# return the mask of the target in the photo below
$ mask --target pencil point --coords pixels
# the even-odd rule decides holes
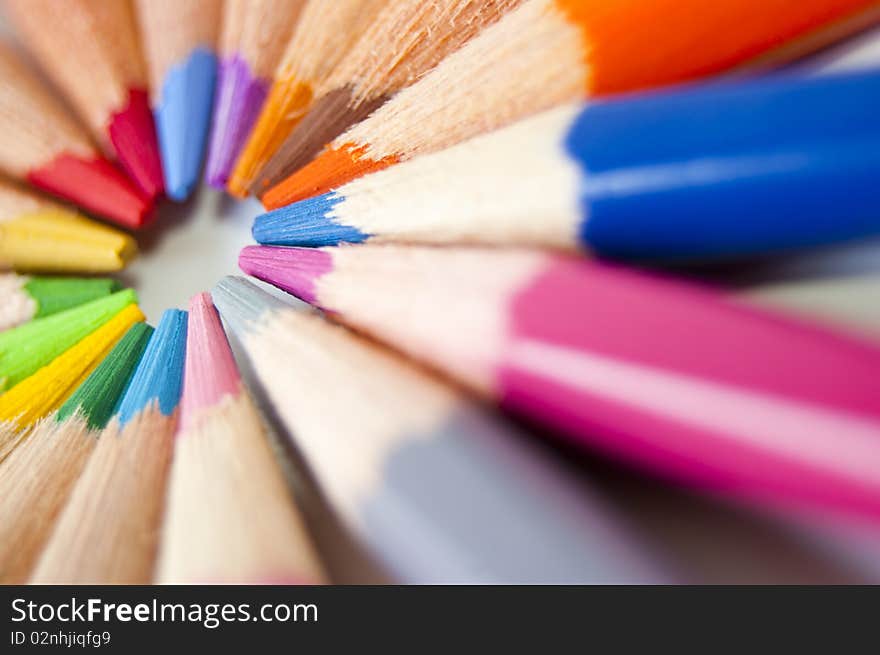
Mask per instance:
[[[265,100],[268,90],[267,82],[251,75],[248,65],[239,55],[221,61],[218,72],[218,87],[215,97],[214,112],[205,177],[208,184],[220,190],[224,190],[233,167]]]
[[[333,208],[343,199],[334,193],[327,193],[292,204],[259,216],[255,220],[252,232],[254,238],[259,244],[319,247],[337,245],[344,242],[351,243],[360,243],[372,236],[353,227],[340,223],[333,215]]]
[[[349,143],[339,148],[328,148],[310,163],[294,173],[264,193],[261,198],[265,208],[271,210],[327,192],[363,175],[381,170],[397,162],[397,157],[386,157],[376,161],[364,153],[366,147]]]
[[[281,289],[311,304],[317,303],[316,283],[322,276],[333,269],[332,255],[324,250],[305,248],[284,248],[261,246],[247,246],[240,252],[239,265],[242,271]]]
[[[167,195],[175,201],[182,201],[188,198],[198,181],[210,121],[216,74],[216,55],[203,48],[197,48],[181,63],[169,70],[163,82],[159,102],[154,110],[161,148]]]
[[[169,309],[164,312],[161,320],[148,344],[138,367],[120,403],[118,413],[120,422],[124,425],[154,402],[161,413],[166,416],[170,416],[178,406],[182,381],[187,329],[187,312],[174,309]]]
[[[118,157],[120,164],[145,196],[153,200],[164,192],[164,184],[159,149],[153,117],[150,111],[147,93],[139,89],[130,89],[129,100],[125,108],[112,116],[108,128],[109,135]]]
[[[185,371],[181,404],[181,425],[185,430],[202,410],[215,406],[225,397],[237,395],[240,389],[239,373],[218,314],[208,293],[199,293],[190,300]]]
[[[142,321],[132,326],[97,368],[76,390],[59,410],[55,417],[55,422],[61,422],[76,413],[80,414],[86,421],[90,429],[96,430],[103,429],[110,420],[117,403],[141,358],[154,329]]]
[[[139,228],[146,223],[152,210],[152,204],[131,183],[123,174],[108,161],[102,158],[86,159],[70,154],[63,153],[40,168],[30,171],[27,177],[31,184],[77,205],[90,212],[112,220],[128,228]]]

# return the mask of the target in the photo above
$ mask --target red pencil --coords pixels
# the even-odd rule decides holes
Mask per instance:
[[[126,227],[136,228],[142,225],[151,208],[151,203],[118,169],[98,153],[87,135],[18,56],[8,47],[0,45],[0,117],[4,125],[0,133],[0,172],[19,180],[24,180],[53,194],[70,201],[91,212],[107,218]]]
[[[139,42],[134,12],[129,0],[67,0],[63,3],[46,0],[5,0],[7,14],[23,41],[55,84],[62,90],[105,153],[114,155],[145,196],[152,199],[163,192],[164,184],[153,118],[148,104],[146,74]]]

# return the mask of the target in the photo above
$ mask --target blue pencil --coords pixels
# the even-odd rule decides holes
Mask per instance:
[[[169,464],[182,384],[187,332],[187,312],[168,309],[163,315],[121,400],[115,417],[103,432],[42,554],[31,579],[32,584],[146,584],[152,581]]]
[[[880,195],[875,192],[880,168],[880,72],[809,78],[778,76],[757,81],[704,85],[598,103],[567,105],[440,152],[420,157],[346,184],[326,194],[274,210],[257,218],[252,232],[259,243],[274,245],[322,246],[364,241],[525,245],[584,250],[610,257],[645,261],[694,260],[742,256],[839,242],[880,233]]]
[[[219,31],[221,11],[221,0],[139,0],[137,4],[146,58],[150,70],[151,102],[158,133],[167,194],[172,200],[183,201],[190,195],[199,180],[210,125],[217,74],[216,43]]]

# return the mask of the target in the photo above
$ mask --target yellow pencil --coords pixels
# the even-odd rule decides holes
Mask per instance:
[[[137,254],[137,245],[132,237],[122,232],[87,219],[74,211],[51,202],[36,194],[25,191],[10,182],[0,179],[0,269],[12,269],[22,272],[67,273],[105,273],[123,269]]]

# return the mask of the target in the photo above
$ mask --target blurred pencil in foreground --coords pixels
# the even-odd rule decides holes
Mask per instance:
[[[212,292],[225,320],[240,340],[275,407],[334,508],[402,583],[651,582],[664,578],[596,489],[575,481],[522,434],[487,415],[455,391],[390,354],[309,312],[294,310],[241,278],[224,278]]]
[[[16,54],[5,45],[0,45],[0,116],[4,126],[0,134],[0,170],[3,174],[29,183],[103,217],[130,228],[141,227],[151,209],[151,205],[137,188],[111,163],[99,155],[88,136]]]
[[[26,581],[72,488],[97,442],[98,435],[112,417],[113,411],[144,351],[153,328],[143,323],[135,323],[88,378],[84,381],[54,415],[41,421],[0,467],[0,564],[0,584],[21,584]]]
[[[17,32],[57,87],[63,91],[105,152],[116,156],[121,165],[145,196],[152,200],[163,192],[163,181],[155,130],[147,101],[145,68],[139,44],[134,13],[130,0],[67,0],[60,4],[52,0],[4,0],[8,15]]]
[[[25,438],[32,425],[60,406],[106,356],[117,342],[133,324],[145,319],[137,305],[128,305],[100,327],[0,397],[0,463],[8,456],[21,440]]]
[[[515,411],[566,433],[575,443],[704,490],[729,494],[756,503],[846,512],[880,522],[880,405],[876,380],[880,348],[850,338],[753,309],[698,286],[646,273],[571,257],[516,250],[409,248],[364,245],[329,249],[247,247],[240,256],[242,269],[332,313],[345,321],[433,365]]]
[[[126,289],[50,316],[42,318],[0,333],[0,393],[13,387],[111,319],[127,306],[137,302],[137,298],[133,290]]]
[[[151,103],[158,133],[167,195],[176,202],[184,200],[191,194],[199,179],[210,123],[216,77],[216,47],[221,11],[221,0],[136,0],[142,38],[149,71]]]
[[[61,273],[104,273],[122,270],[137,253],[137,244],[129,235],[89,220],[71,210],[52,203],[37,195],[0,180],[0,270],[13,269],[22,272]]]
[[[379,241],[524,245],[593,251],[605,256],[644,260],[705,259],[756,254],[843,241],[880,233],[880,201],[873,189],[880,173],[880,126],[875,109],[880,100],[880,74],[765,80],[743,84],[718,85],[594,104],[563,106],[495,132],[350,182],[329,193],[281,208],[256,219],[253,234],[263,244],[323,246],[347,242]]]
[[[244,197],[260,171],[311,106],[315,91],[339,63],[371,22],[384,4],[384,0],[335,0],[331,4],[320,0],[311,0],[304,8],[293,34],[276,69],[273,82],[261,111],[244,146],[227,183],[227,189],[233,196]]]
[[[266,98],[275,68],[288,42],[301,10],[306,0],[226,0],[224,7],[220,43],[221,56],[205,173],[206,183],[223,190],[233,167]]]
[[[156,578],[159,583],[181,584],[232,583],[257,584],[315,584],[323,581],[323,573],[301,518],[292,500],[250,397],[243,386],[219,319],[208,294],[200,294],[191,299],[187,337],[187,349],[179,431],[177,435]]]
[[[152,581],[159,531],[182,379],[186,336],[186,312],[167,310],[152,336],[119,406],[117,416],[102,433],[36,566],[30,582],[42,584],[146,584]]]
[[[738,66],[763,66],[788,60],[866,23],[878,14],[877,2],[869,0],[769,0],[759,3],[748,0],[717,0],[709,4],[699,0],[625,0],[611,4],[600,0],[528,0],[441,62],[434,70],[337,138],[315,160],[267,192],[261,199],[270,210],[332,189],[356,177],[429,152],[435,151],[565,102],[668,85],[723,72]]]
[[[445,57],[479,33],[485,26],[495,22],[507,11],[519,4],[521,0],[440,0],[432,2],[413,2],[409,0],[393,0],[384,7],[325,82],[317,89],[310,109],[262,170],[250,188],[252,193],[260,194],[309,162],[328,143],[350,126],[365,118],[398,91],[410,85]]]
[[[36,318],[45,317],[107,295],[120,289],[120,284],[114,280],[105,278],[44,277],[21,276],[9,273],[0,273],[0,332]]]

